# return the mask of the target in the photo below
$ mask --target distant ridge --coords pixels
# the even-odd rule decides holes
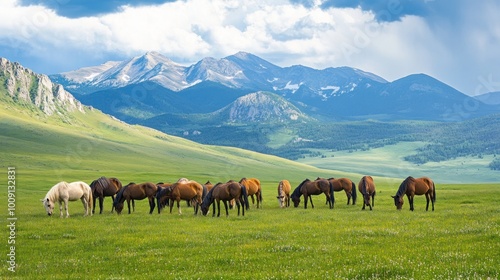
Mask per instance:
[[[12,62],[4,58],[0,58],[0,82],[5,86],[6,96],[11,98],[13,101],[24,104],[28,104],[38,108],[47,115],[52,115],[56,113],[63,113],[69,111],[77,111],[84,112],[82,104],[71,94],[64,89],[62,85],[53,83],[48,76],[35,73],[29,69],[25,68],[18,63]]]

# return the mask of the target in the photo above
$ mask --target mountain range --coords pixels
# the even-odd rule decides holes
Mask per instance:
[[[219,110],[247,94],[258,92],[270,92],[281,96],[302,113],[316,119],[330,120],[361,120],[365,119],[396,120],[408,119],[413,120],[457,121],[486,115],[500,111],[498,105],[484,103],[479,99],[475,99],[466,95],[430,76],[423,74],[415,74],[390,82],[375,74],[348,67],[328,68],[320,70],[300,65],[280,67],[249,53],[241,52],[221,59],[205,58],[190,66],[183,66],[156,52],[150,52],[121,62],[107,62],[101,65],[83,68],[65,73],[50,75],[51,79],[62,84],[86,104],[91,105],[127,121],[138,122],[167,113],[184,114],[210,113]],[[280,117],[269,113],[267,121]],[[264,104],[260,110],[269,110]]]

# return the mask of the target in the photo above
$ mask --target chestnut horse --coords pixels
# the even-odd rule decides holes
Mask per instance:
[[[262,203],[262,193],[260,181],[256,178],[252,178],[246,179],[248,178],[243,178],[238,182],[244,186],[245,186],[248,196],[250,196],[252,200],[252,204],[255,204],[254,195],[255,194],[257,202],[257,209]],[[249,208],[248,206],[247,211]]]
[[[277,198],[279,202],[281,208],[288,207],[290,206],[290,196],[291,186],[289,181],[287,180],[282,180],[279,182],[278,189],[278,194]]]
[[[155,207],[155,203],[154,199],[158,189],[156,184],[149,182],[138,184],[130,183],[122,188],[117,194],[114,203],[114,207],[119,215],[123,209],[123,205],[125,200],[127,200],[128,211],[129,215],[131,213],[130,208],[130,201],[137,200],[141,200],[147,197],[149,201],[150,209],[150,214],[152,213]]]
[[[375,189],[375,185],[372,177],[370,176],[363,176],[358,185],[358,189],[359,191],[363,196],[364,201],[363,204],[362,210],[365,210],[365,206],[369,206],[371,211],[374,204],[374,197],[376,193]],[[370,204],[370,200],[371,198],[371,202]]]
[[[228,201],[235,200],[238,210],[238,217],[240,214],[240,202],[242,205],[242,214],[244,217],[245,208],[249,208],[248,196],[247,192],[246,187],[242,185],[237,182],[231,180],[226,183],[218,183],[208,192],[201,205],[201,210],[204,216],[207,214],[211,204],[213,207],[213,216],[215,216],[215,201],[217,201],[217,207],[218,213],[217,217],[220,217],[220,201],[222,200],[224,204],[226,212],[226,218],[228,215]]]
[[[291,198],[294,203],[294,207],[298,207],[300,200],[300,196],[304,194],[304,209],[307,209],[307,201],[309,197],[311,204],[312,208],[314,208],[311,195],[318,195],[324,193],[329,204],[329,208],[332,209],[334,208],[334,195],[333,186],[325,179],[318,179],[314,181],[310,181],[309,179],[305,179],[293,192]]]
[[[403,197],[405,193],[408,198],[410,205],[410,210],[413,211],[414,209],[414,195],[424,195],[425,193],[427,203],[426,206],[426,211],[428,211],[429,201],[433,202],[432,203],[432,211],[434,211],[434,204],[436,199],[435,186],[434,182],[430,178],[426,177],[416,178],[409,176],[402,182],[395,196],[393,196],[395,205],[399,211],[400,209],[401,211],[404,201]]]
[[[122,188],[122,183],[116,178],[112,178],[100,177],[92,182],[90,185],[93,193],[93,206],[92,213],[95,214],[96,203],[96,199],[99,198],[99,204],[100,210],[99,214],[102,214],[104,197],[111,195],[113,202],[115,198],[115,194]],[[114,205],[112,207],[111,213],[114,209]]]
[[[340,178],[336,179],[334,178],[330,178],[328,179],[327,179],[333,186],[334,191],[337,192],[341,191],[345,191],[347,198],[347,205],[349,205],[352,197],[352,205],[355,205],[357,199],[357,195],[356,186],[350,179],[346,178]],[[317,179],[322,179],[318,177]],[[325,202],[328,203],[328,201]]]
[[[195,216],[198,212],[199,205],[201,205],[202,201],[204,187],[199,183],[195,181],[189,180],[187,181],[183,181],[172,184],[169,188],[171,190],[167,193],[170,199],[170,213],[172,213],[173,205],[175,200],[177,203],[178,213],[182,214],[180,206],[180,200],[186,200],[194,203],[195,212]]]

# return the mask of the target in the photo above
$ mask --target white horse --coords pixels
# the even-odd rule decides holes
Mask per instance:
[[[45,197],[42,201],[46,211],[49,216],[53,214],[55,203],[59,201],[60,217],[63,217],[62,206],[63,201],[65,205],[66,217],[69,217],[68,206],[68,201],[75,201],[79,199],[81,200],[84,206],[85,211],[83,216],[92,215],[91,211],[92,207],[92,191],[89,185],[84,182],[76,182],[68,183],[63,181],[58,183],[51,188],[48,192]]]

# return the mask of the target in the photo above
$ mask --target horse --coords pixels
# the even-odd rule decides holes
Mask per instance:
[[[289,181],[287,180],[281,180],[278,185],[278,194],[277,198],[279,202],[281,208],[288,207],[290,206],[290,196],[291,186]]]
[[[319,179],[314,181],[308,180],[310,179],[306,179],[292,192],[291,198],[294,203],[294,207],[298,207],[300,200],[300,196],[304,194],[304,209],[307,209],[307,201],[309,197],[311,204],[312,208],[314,208],[311,195],[318,195],[324,193],[329,203],[329,208],[332,209],[334,208],[334,195],[333,186],[325,179]]]
[[[347,205],[349,205],[352,197],[352,205],[355,205],[357,198],[356,186],[350,179],[346,178],[340,178],[336,179],[334,178],[331,178],[327,179],[333,186],[334,191],[337,192],[344,190],[346,194],[347,198]],[[317,179],[322,179],[318,177]],[[328,201],[325,202],[328,203]]]
[[[372,177],[370,176],[363,176],[358,185],[358,189],[361,194],[363,195],[364,201],[363,205],[362,210],[365,210],[365,206],[369,206],[371,211],[374,204],[374,197],[376,193],[375,189],[375,185]],[[371,205],[370,202],[370,197],[371,199]]]
[[[428,211],[429,201],[433,202],[432,203],[432,211],[434,211],[434,204],[436,199],[435,186],[434,182],[430,178],[426,177],[416,178],[409,176],[402,182],[395,196],[391,196],[394,200],[395,205],[399,211],[400,209],[401,211],[404,201],[403,197],[405,193],[408,198],[410,205],[410,210],[413,211],[414,209],[414,195],[424,195],[425,193],[427,203],[426,206],[426,211]]]
[[[62,203],[64,202],[66,214],[66,218],[69,218],[68,203],[70,201],[75,201],[79,199],[81,200],[84,206],[84,216],[88,215],[92,216],[92,191],[89,185],[84,182],[75,182],[69,183],[62,181],[53,186],[47,193],[44,199],[40,200],[42,201],[46,211],[49,216],[53,214],[55,203],[59,202],[60,217],[63,217],[62,207]]]
[[[180,200],[185,200],[194,202],[195,216],[198,212],[199,206],[202,202],[203,192],[203,186],[199,183],[195,181],[189,180],[187,181],[183,181],[172,184],[167,190],[169,190],[168,195],[170,199],[170,213],[172,213],[173,205],[174,201],[178,202],[177,203],[178,213],[182,214],[180,206]]]
[[[228,206],[227,202],[235,199],[238,210],[238,217],[240,214],[240,202],[242,206],[242,215],[244,216],[245,212],[245,208],[249,209],[248,195],[247,192],[246,187],[237,182],[233,181],[229,181],[226,183],[218,183],[208,192],[201,205],[201,208],[203,215],[206,215],[211,205],[213,205],[213,218],[215,215],[215,201],[217,201],[217,206],[218,212],[217,217],[220,217],[220,201],[222,200],[224,204],[226,212],[226,217],[229,215],[228,210]]]
[[[112,178],[100,177],[92,182],[90,185],[93,195],[93,204],[92,213],[95,214],[96,203],[96,199],[99,198],[99,202],[100,210],[99,214],[102,214],[103,208],[103,201],[105,196],[111,196],[114,202],[115,195],[122,187],[122,183],[116,178]],[[111,212],[113,212],[114,208],[113,206]]]
[[[166,183],[160,182],[156,184],[158,189],[157,188],[157,192],[155,195],[156,200],[157,200],[158,213],[159,215],[161,211],[165,206],[169,206],[169,201],[170,197],[171,187],[174,184],[169,183]]]
[[[208,192],[212,189],[214,185],[209,181],[211,180],[209,180],[203,185],[206,186],[207,189],[207,193]]]
[[[113,204],[118,214],[122,213],[124,201],[127,200],[128,212],[130,215],[130,201],[138,200],[142,200],[148,198],[149,203],[150,207],[150,215],[152,213],[155,207],[155,203],[154,199],[157,192],[158,188],[154,183],[149,182],[138,184],[132,182],[122,188],[117,194]]]
[[[254,195],[255,194],[257,202],[257,208],[259,208],[259,205],[262,204],[262,192],[260,180],[256,178],[252,178],[246,179],[248,178],[243,178],[238,182],[244,186],[245,186],[248,196],[250,196],[252,200],[252,204],[255,204]],[[246,209],[249,210],[249,208]]]

